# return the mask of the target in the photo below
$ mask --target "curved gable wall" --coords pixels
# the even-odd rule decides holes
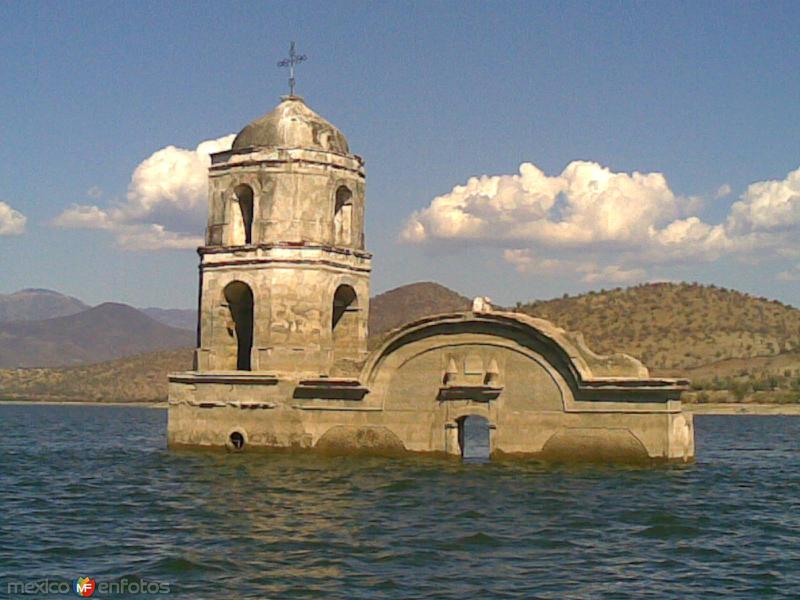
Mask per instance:
[[[442,379],[448,364],[455,364],[458,370],[452,381],[454,385],[478,386],[484,380],[487,367],[494,361],[499,371],[498,387],[503,387],[498,399],[490,401],[490,406],[506,411],[563,411],[566,397],[572,395],[563,378],[541,356],[503,340],[470,334],[449,336],[432,336],[405,346],[403,352],[396,355],[399,360],[391,360],[382,366],[383,374],[376,381],[371,393],[382,396],[384,411],[407,410],[422,414],[438,410],[440,404],[448,401],[440,398],[441,390],[447,386]],[[449,401],[458,406],[458,401]]]
[[[538,357],[537,362],[558,373],[568,387],[574,391],[580,386],[582,379],[591,374],[587,367],[575,364],[573,357],[578,354],[573,349],[563,346],[551,337],[528,324],[515,319],[491,319],[462,314],[435,317],[410,324],[397,330],[371,355],[362,372],[362,380],[374,391],[382,385],[390,372],[399,368],[405,360],[430,347],[445,347],[458,342],[463,344],[471,339],[483,345],[505,345],[525,355]],[[441,378],[446,365],[436,364]]]

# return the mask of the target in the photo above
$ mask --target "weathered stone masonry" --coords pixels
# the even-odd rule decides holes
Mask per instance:
[[[334,451],[467,453],[467,426],[480,433],[491,455],[528,455],[606,459],[690,460],[694,454],[692,418],[681,410],[680,395],[687,381],[650,377],[644,365],[626,355],[598,356],[586,348],[580,335],[568,333],[543,320],[481,307],[470,313],[436,316],[409,324],[391,333],[380,348],[367,355],[367,330],[371,260],[364,241],[365,179],[363,159],[350,153],[345,136],[296,97],[285,97],[274,111],[243,128],[230,151],[214,154],[209,172],[209,218],[205,245],[200,250],[200,309],[195,371],[170,374],[169,445],[278,449],[301,448]]]

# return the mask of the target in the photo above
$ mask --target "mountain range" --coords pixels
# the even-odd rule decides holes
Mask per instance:
[[[123,304],[105,303],[74,314],[41,320],[11,321],[0,323],[0,368],[49,367],[65,366],[90,363],[125,357],[152,351],[190,346],[194,343],[195,334],[189,330],[170,327],[152,319],[137,309]]]
[[[691,284],[657,283],[524,303],[512,309],[548,319],[567,330],[582,331],[591,349],[600,352],[622,351],[642,359],[655,375],[690,375],[702,388],[715,390],[737,386],[757,390],[764,386],[791,390],[800,385],[800,310],[779,302],[713,286]],[[90,309],[78,300],[46,290],[26,290],[0,297],[6,315],[47,315],[48,305],[52,311],[71,311],[83,305],[82,311],[43,320],[0,322],[0,396],[71,399],[154,400],[166,397],[166,372],[191,368],[195,313],[191,310],[148,309],[141,311],[125,305],[108,303]],[[426,282],[407,285],[372,297],[370,307],[370,347],[374,347],[388,331],[404,323],[431,314],[469,309],[469,299],[439,284]],[[155,319],[186,327],[172,327]]]
[[[91,307],[76,298],[64,295],[54,291],[45,289],[29,288],[10,294],[0,294],[0,322],[11,321],[25,321],[38,320],[71,315],[84,311]]]
[[[117,359],[144,353],[194,346],[197,311],[187,309],[135,308],[119,303],[105,303],[92,308],[77,299],[46,289],[27,289],[12,294],[0,295],[0,368],[64,367]],[[436,283],[415,283],[372,297],[369,327],[375,337],[408,321],[434,313],[464,310],[471,304],[468,299]]]
[[[0,294],[0,323],[10,321],[35,321],[76,314],[92,308],[78,299],[53,290],[38,288],[28,288],[9,294]],[[171,327],[194,330],[196,326],[196,311],[191,309],[168,309],[150,307],[139,310],[151,318]]]

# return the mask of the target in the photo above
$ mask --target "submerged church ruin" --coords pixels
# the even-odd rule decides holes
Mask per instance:
[[[365,162],[350,151],[345,135],[292,94],[267,115],[249,124],[237,135],[230,150],[213,154],[209,174],[209,214],[205,245],[201,247],[198,338],[193,371],[169,375],[168,441],[171,446],[212,446],[236,449],[312,449],[331,452],[431,452],[459,456],[534,456],[558,458],[691,460],[695,452],[692,417],[682,411],[680,398],[687,381],[652,377],[638,360],[622,354],[599,356],[589,350],[580,335],[567,332],[547,321],[477,303],[470,312],[435,315],[410,323],[390,332],[373,352],[367,350],[371,256],[365,247]]]

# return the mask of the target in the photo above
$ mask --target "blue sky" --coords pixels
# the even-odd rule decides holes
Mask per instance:
[[[665,279],[714,283],[800,305],[800,175],[791,176],[800,166],[800,45],[796,43],[797,3],[445,3],[52,3],[20,2],[0,4],[0,19],[9,26],[0,39],[0,294],[26,287],[50,287],[95,303],[115,299],[139,306],[192,307],[196,296],[197,256],[192,249],[149,249],[128,234],[156,224],[183,234],[202,234],[201,202],[188,191],[175,190],[168,210],[142,211],[146,199],[130,181],[138,166],[163,148],[174,146],[190,157],[199,143],[229,135],[272,108],[286,91],[286,72],[276,67],[292,39],[309,58],[298,70],[298,94],[347,135],[352,150],[365,158],[367,167],[367,246],[374,254],[373,293],[418,280],[436,280],[468,295],[486,294],[503,303]],[[115,206],[125,217],[81,226],[65,216],[76,204],[108,215]],[[494,176],[461,189],[471,177]]]

